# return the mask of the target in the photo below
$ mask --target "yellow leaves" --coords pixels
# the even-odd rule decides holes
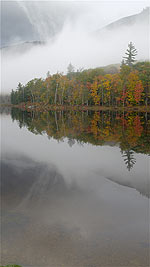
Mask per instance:
[[[103,85],[106,90],[109,90],[110,88],[110,82],[107,80],[103,82]]]
[[[98,83],[96,79],[93,84],[91,86],[91,95],[93,98],[94,104],[97,105],[100,103],[100,96],[98,94]]]
[[[128,75],[127,84],[127,98],[129,102],[130,103],[134,103],[139,102],[141,97],[141,93],[144,89],[142,85],[142,83],[140,79],[139,78],[138,73],[137,71],[133,71]]]

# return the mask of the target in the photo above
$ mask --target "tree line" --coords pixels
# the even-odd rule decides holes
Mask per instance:
[[[99,68],[84,70],[79,70],[75,71],[73,66],[69,63],[67,74],[58,73],[51,75],[48,71],[46,79],[38,78],[33,79],[25,85],[19,83],[17,89],[11,91],[11,103],[17,105],[21,103],[34,106],[35,105],[60,105],[62,106],[67,105],[72,106],[76,105],[97,106],[121,106],[150,105],[150,62],[141,62],[135,63],[135,56],[137,55],[137,51],[131,41],[130,42],[124,58],[118,71],[115,69],[109,71],[104,68]]]
[[[62,110],[58,111],[38,112],[33,110],[29,112],[30,111],[23,111],[14,107],[11,111],[11,115],[13,120],[17,120],[20,128],[25,127],[34,134],[39,134],[41,135],[46,134],[49,139],[53,138],[60,142],[64,140],[67,136],[69,146],[73,146],[76,142],[80,145],[83,145],[85,143],[89,143],[93,145],[101,145],[99,146],[108,145],[114,145],[119,144],[121,151],[122,156],[128,170],[131,170],[135,162],[134,153],[139,153],[150,154],[150,113],[148,113],[146,117],[144,113],[128,112],[123,113],[116,111],[81,111],[64,111]]]

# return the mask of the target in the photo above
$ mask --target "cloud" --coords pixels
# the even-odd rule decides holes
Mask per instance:
[[[62,14],[67,14],[63,12],[67,9],[68,13],[67,19],[63,22],[63,26],[59,33],[52,38],[47,38],[47,43],[42,46],[34,46],[24,53],[15,53],[14,49],[6,52],[2,51],[2,91],[9,91],[13,88],[16,89],[18,82],[26,83],[30,80],[36,77],[44,77],[49,69],[51,74],[58,71],[65,72],[70,61],[75,67],[77,69],[81,67],[86,68],[92,68],[120,62],[129,42],[133,41],[138,51],[138,59],[147,59],[149,55],[148,25],[143,21],[134,25],[115,30],[116,31],[107,31],[94,37],[91,33],[96,30],[105,25],[106,21],[108,22],[108,17],[107,10],[110,15],[109,17],[110,23],[112,19],[117,18],[117,11],[110,10],[110,6],[99,3],[92,4],[91,3],[81,3],[75,2],[74,5],[69,5],[72,3],[57,3],[57,5],[53,4],[54,22],[58,22],[57,18]],[[41,10],[41,25],[37,21],[39,36],[43,26],[46,30],[45,24],[47,19],[47,15],[44,17],[46,5]],[[38,15],[36,19],[32,15],[30,10],[30,22],[33,26],[39,17],[40,19],[38,12],[34,12]],[[121,10],[119,14],[124,11],[121,7],[114,4],[117,10]],[[127,14],[132,13],[132,4],[127,13]],[[139,3],[136,8],[142,7]],[[126,10],[127,3],[123,6]],[[19,51],[19,47],[14,48]],[[37,10],[40,10],[38,5]]]

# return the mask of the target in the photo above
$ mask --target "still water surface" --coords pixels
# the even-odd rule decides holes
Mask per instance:
[[[2,202],[2,240],[2,264],[19,264],[23,266],[58,267],[62,266],[69,267],[102,267],[111,266],[115,267],[126,266],[149,267],[149,179],[150,163],[149,159],[150,149],[150,114],[138,113],[123,114],[115,112],[50,112],[40,113],[12,110],[10,114],[1,114],[2,126],[1,180],[2,184],[1,196]]]

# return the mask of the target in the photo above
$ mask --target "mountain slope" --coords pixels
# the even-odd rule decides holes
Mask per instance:
[[[122,30],[126,27],[129,27],[143,25],[147,26],[148,29],[149,27],[150,11],[150,7],[146,7],[148,8],[143,9],[143,11],[137,14],[125,17],[122,18],[116,21],[109,24],[101,29],[100,29],[95,32],[97,35],[102,33],[106,31],[118,31]]]

